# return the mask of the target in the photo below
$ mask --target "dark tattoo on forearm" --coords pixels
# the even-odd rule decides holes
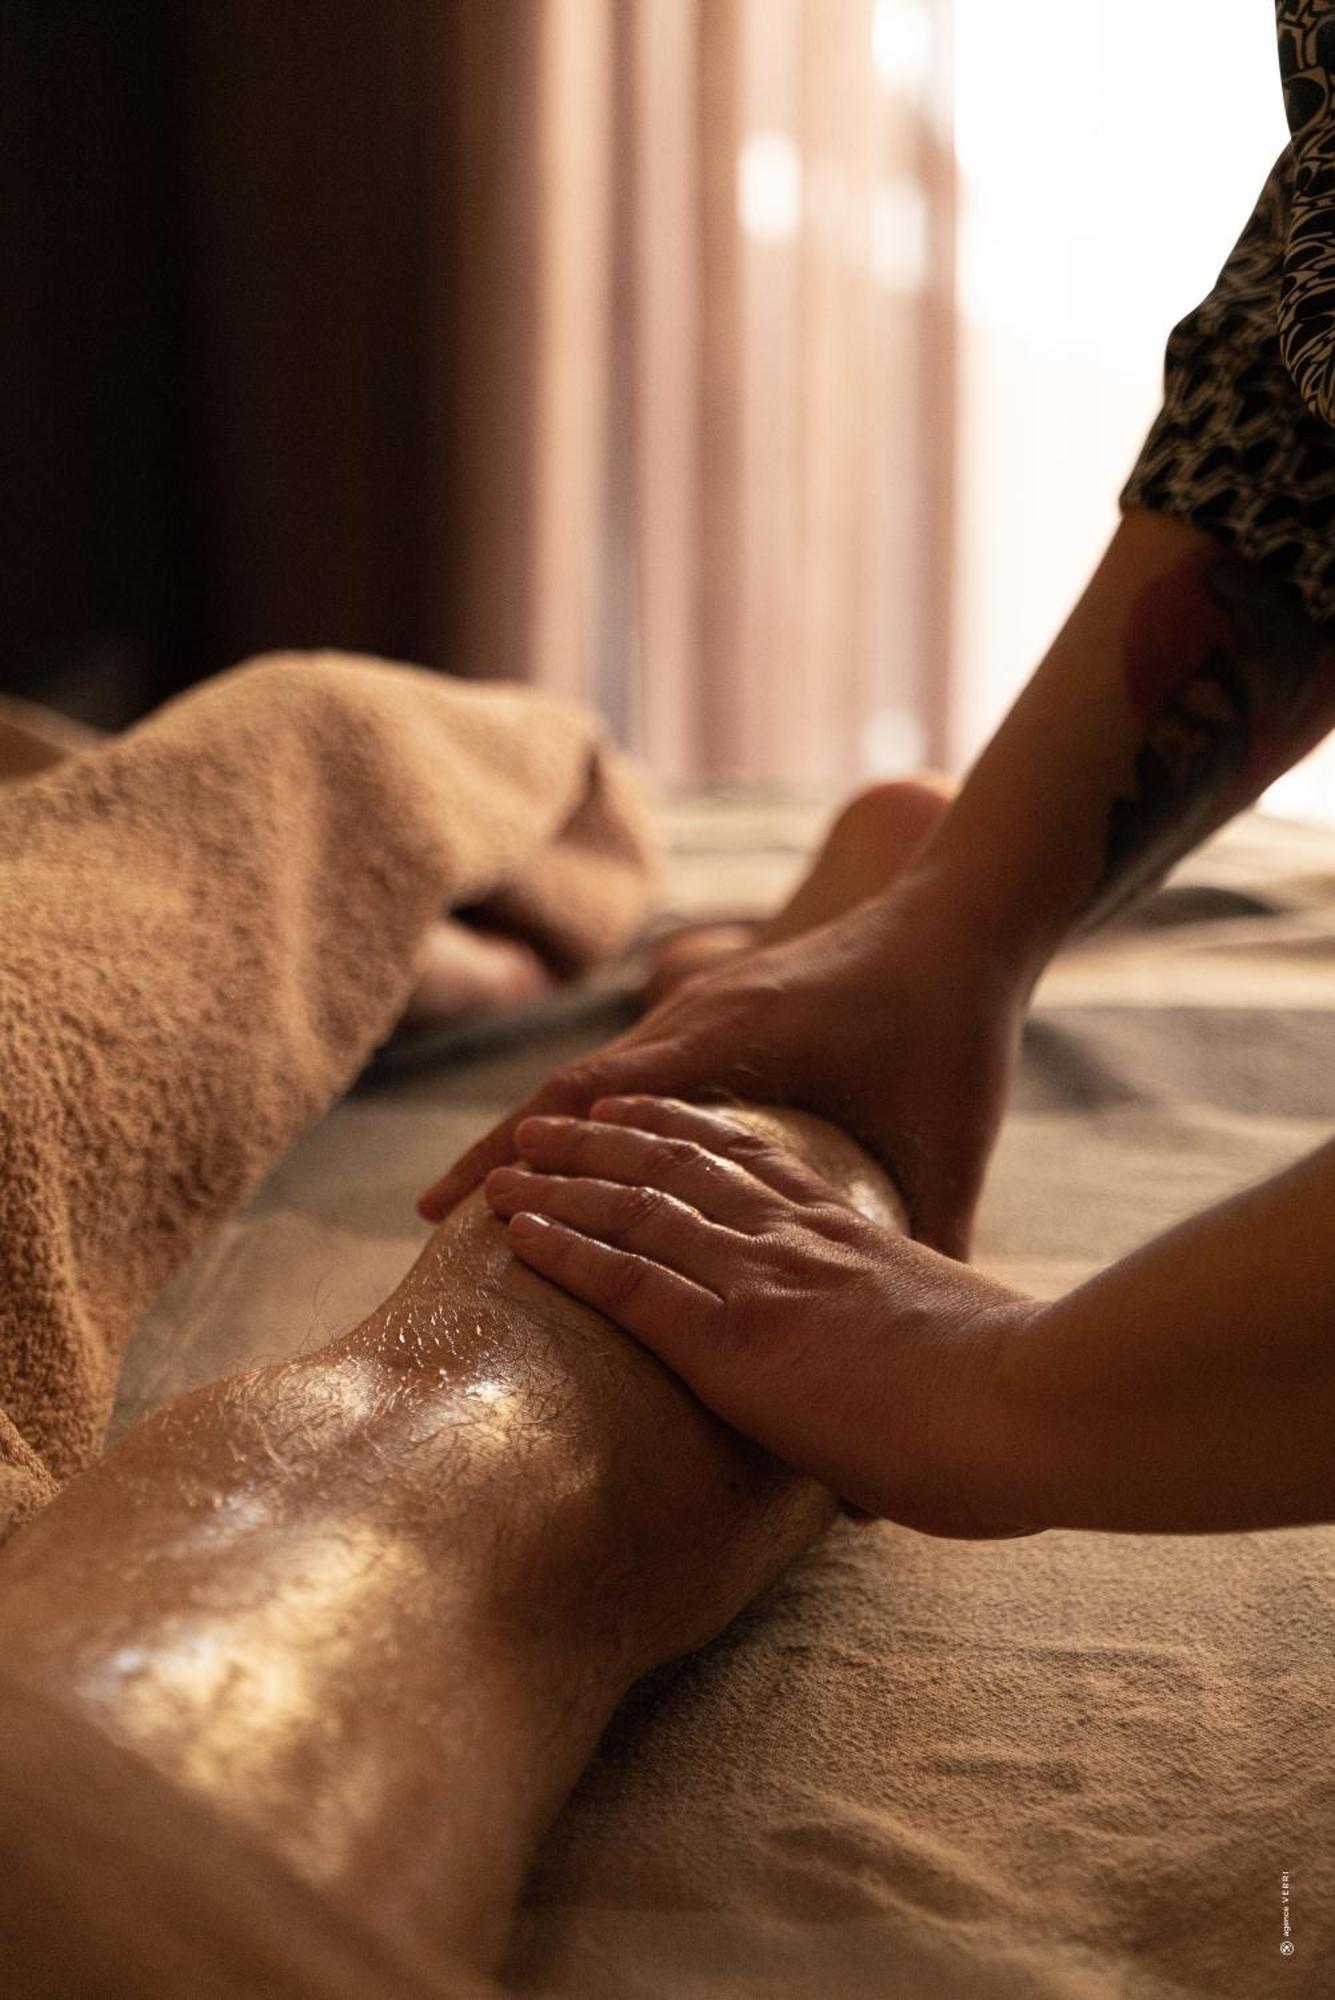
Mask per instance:
[[[1085,917],[1085,926],[1101,922],[1145,890],[1206,834],[1242,807],[1335,721],[1335,654],[1330,640],[1312,623],[1295,588],[1228,553],[1196,555],[1146,591],[1129,625],[1126,644],[1126,690],[1145,731],[1125,792],[1114,800],[1107,825],[1103,868]]]

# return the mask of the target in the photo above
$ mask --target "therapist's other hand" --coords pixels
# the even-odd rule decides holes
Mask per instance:
[[[493,1170],[486,1182],[487,1200],[508,1223],[511,1247],[525,1263],[616,1322],[680,1374],[709,1408],[794,1468],[815,1477],[858,1508],[930,1533],[967,1538],[999,1537],[1034,1531],[1009,1515],[1010,1474],[1028,1446],[1006,1405],[1005,1360],[1037,1307],[1020,1296],[862,1216],[791,1152],[700,1106],[637,1098],[599,1102],[593,1120],[539,1116],[525,1119],[517,1134],[523,1166]]]
[[[966,1256],[973,1215],[1000,1118],[1018,1043],[1025,995],[1012,977],[942,907],[907,883],[800,937],[754,950],[687,981],[623,1036],[560,1072],[473,1147],[421,1198],[420,1213],[437,1221],[494,1167],[514,1158],[519,1123],[533,1114],[584,1114],[599,1098],[630,1093],[698,1099],[723,1096],[792,1106],[823,1116],[856,1136],[888,1171],[903,1196],[912,1235],[953,1257]]]

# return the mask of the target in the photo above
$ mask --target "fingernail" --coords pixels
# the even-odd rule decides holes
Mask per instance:
[[[624,1096],[608,1096],[596,1100],[590,1108],[590,1114],[595,1118],[602,1117],[632,1108],[637,1100]]]
[[[577,1122],[570,1118],[555,1114],[539,1114],[526,1117],[516,1128],[516,1139],[522,1144],[526,1133],[531,1138],[538,1138],[559,1128]]]
[[[527,1211],[522,1211],[511,1218],[509,1225],[510,1232],[521,1237],[533,1237],[548,1229],[550,1225],[546,1217]]]
[[[502,1166],[494,1169],[487,1175],[487,1186],[500,1191],[511,1191],[517,1186],[521,1178],[520,1170],[510,1166]]]

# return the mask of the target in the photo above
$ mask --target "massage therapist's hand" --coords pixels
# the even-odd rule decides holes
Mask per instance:
[[[714,1413],[863,1510],[936,1534],[974,1538],[1027,1532],[1008,1510],[1011,1465],[1026,1452],[1003,1406],[1001,1370],[1036,1306],[863,1216],[794,1156],[702,1107],[661,1100],[600,1101],[591,1120],[534,1116],[518,1130],[523,1166],[493,1170],[486,1183],[487,1200],[508,1223],[512,1249],[530,1266],[621,1325],[680,1374]]]
[[[904,1198],[913,1235],[954,1257],[966,1255],[971,1221],[1000,1117],[1015,1055],[1025,995],[1016,981],[951,914],[943,899],[919,894],[909,882],[800,937],[749,953],[687,981],[625,1035],[559,1073],[473,1148],[421,1199],[421,1214],[437,1221],[493,1167],[513,1158],[519,1121],[535,1113],[585,1113],[597,1098],[629,1092],[697,1098],[712,1094],[788,1105],[821,1115],[857,1136],[888,1170]]]

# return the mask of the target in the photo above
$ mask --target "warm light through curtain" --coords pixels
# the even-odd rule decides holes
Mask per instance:
[[[1171,326],[1209,291],[1287,137],[1275,50],[1274,11],[1261,0],[1045,0],[955,0],[954,121],[959,180],[959,498],[956,553],[956,666],[952,679],[947,761],[957,765],[981,746],[1058,631],[1117,524],[1117,497],[1160,403],[1164,346]]]
[[[872,769],[904,769],[941,749],[948,634],[953,389],[952,178],[945,126],[944,8],[909,0],[511,0],[509,67],[531,93],[533,144],[494,169],[509,176],[516,227],[495,294],[490,394],[468,451],[478,454],[480,579],[471,651],[483,665],[592,695],[668,783],[735,782],[833,789]]]

